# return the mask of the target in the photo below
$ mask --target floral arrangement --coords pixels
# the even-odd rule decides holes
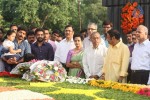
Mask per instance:
[[[43,61],[38,61],[34,63],[34,64],[30,66],[30,73],[31,75],[30,76],[32,77],[32,81],[33,79],[37,80],[49,82],[51,81],[52,82],[56,82],[60,81],[61,82],[65,81],[66,75],[67,77],[67,73],[66,71],[62,66],[60,62],[56,61],[52,61],[42,60]],[[33,77],[34,75],[34,79]]]
[[[32,60],[31,61],[20,64],[21,66],[19,68],[19,72],[22,74],[26,73],[25,72],[30,70],[30,68],[29,67],[33,64],[38,61],[39,61],[41,60],[34,59]]]
[[[30,70],[29,67],[35,62],[26,62],[22,63],[19,63],[15,68],[14,67],[10,73],[11,74],[18,74],[23,75],[26,71]]]
[[[150,97],[150,88],[144,88],[140,89],[137,93],[137,94],[146,96]]]
[[[78,77],[69,76],[66,78],[66,82],[78,84],[84,84],[88,83],[89,80],[92,80],[90,79],[86,79]]]
[[[144,22],[143,15],[144,13],[141,6],[137,4],[139,3],[135,2],[133,4],[129,2],[122,8],[122,12],[121,17],[122,18],[121,23],[121,27],[123,31],[123,33],[127,34],[128,33],[132,31],[132,29],[136,29],[138,26]]]
[[[121,83],[109,81],[99,80],[93,80],[89,81],[89,83],[90,85],[104,88],[108,88],[120,90],[126,92],[131,92],[136,93],[142,88],[147,86],[143,85],[133,84]]]

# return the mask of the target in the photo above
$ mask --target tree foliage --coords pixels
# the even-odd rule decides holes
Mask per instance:
[[[79,32],[80,25],[83,27],[81,28],[86,28],[88,23],[91,22],[95,22],[100,26],[102,22],[106,17],[106,8],[102,7],[102,0],[1,0],[0,3],[1,8],[0,9],[0,16],[1,22],[0,20],[0,25],[4,27],[9,27],[10,24],[14,23],[20,25],[24,25],[28,27],[32,26],[41,27],[46,27],[52,29],[58,29],[63,30],[66,25],[68,24],[72,24],[75,28],[75,30]],[[80,13],[79,11],[80,9]],[[81,20],[81,24],[80,22]]]

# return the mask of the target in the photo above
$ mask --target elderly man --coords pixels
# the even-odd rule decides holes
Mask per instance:
[[[73,25],[67,25],[65,28],[65,39],[62,40],[57,47],[55,54],[54,60],[59,61],[61,62],[66,69],[68,73],[69,69],[67,68],[66,67],[66,63],[67,55],[69,51],[70,50],[74,48],[75,48],[74,41],[73,40],[74,30],[72,26]]]
[[[112,81],[116,81],[114,82],[120,81],[118,82],[123,82],[126,76],[127,76],[127,72],[129,61],[130,53],[128,48],[127,45],[126,45],[120,40],[121,34],[116,30],[112,29],[107,32],[107,39],[110,45],[108,48],[107,56],[106,56],[103,68],[103,77],[106,79],[104,80]]]
[[[139,26],[138,26],[136,31],[137,35],[138,42],[135,44],[134,49],[132,53],[131,71],[131,83],[138,84],[147,84],[149,76],[150,70],[150,43],[148,39],[148,28],[146,26],[142,25],[141,25]]]
[[[97,24],[93,23],[89,23],[87,27],[87,31],[88,37],[85,38],[83,42],[83,47],[85,48],[89,48],[87,47],[92,46],[91,38],[91,34],[94,32],[97,32],[98,27],[97,29]],[[105,45],[105,43],[103,39],[101,39],[101,44],[104,45]]]
[[[104,56],[105,58],[107,50],[106,46],[105,46],[101,44],[100,45],[101,40],[100,35],[98,32],[93,32],[91,36],[92,46],[89,46],[89,47],[85,49],[83,57],[83,68],[87,79],[88,78],[92,78],[99,79],[101,77],[102,73],[103,72],[101,72],[104,61]]]

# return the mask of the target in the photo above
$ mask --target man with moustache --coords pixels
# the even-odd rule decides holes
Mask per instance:
[[[16,38],[14,41],[15,46],[15,50],[20,49],[21,49],[21,52],[18,54],[20,54],[20,58],[18,61],[14,58],[11,58],[7,60],[5,57],[2,57],[3,61],[5,65],[5,71],[6,71],[10,72],[16,65],[17,64],[23,62],[24,62],[24,58],[23,58],[25,54],[30,53],[31,53],[31,49],[30,45],[26,40],[25,42],[26,33],[26,29],[23,27],[19,27],[17,31]]]
[[[112,29],[107,32],[107,40],[109,43],[110,44],[108,48],[107,55],[105,59],[102,71],[103,73],[102,77],[107,81],[124,82],[126,81],[126,77],[128,73],[127,72],[129,61],[130,53],[128,48],[127,45],[124,44],[120,39],[121,35],[117,30],[113,29]]]
[[[49,43],[45,42],[45,33],[43,29],[39,28],[38,27],[35,31],[35,35],[37,40],[34,44],[31,45],[31,51],[33,55],[34,53],[35,59],[42,60],[46,59],[45,60],[53,61],[54,57],[54,53],[53,48]]]
[[[34,43],[36,40],[34,31],[31,30],[27,32],[27,40],[30,45]]]
[[[69,68],[66,67],[66,63],[67,55],[69,51],[70,50],[76,47],[75,46],[73,39],[74,31],[74,30],[72,25],[67,25],[65,28],[64,32],[65,34],[65,39],[62,40],[57,47],[55,54],[55,59],[53,60],[61,62],[63,66],[63,68],[64,66],[67,72],[69,71]]]

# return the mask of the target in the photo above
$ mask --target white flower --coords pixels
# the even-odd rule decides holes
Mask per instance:
[[[58,69],[58,67],[54,67],[54,70],[57,71]]]
[[[39,68],[40,68],[43,66],[41,65],[36,66]]]

